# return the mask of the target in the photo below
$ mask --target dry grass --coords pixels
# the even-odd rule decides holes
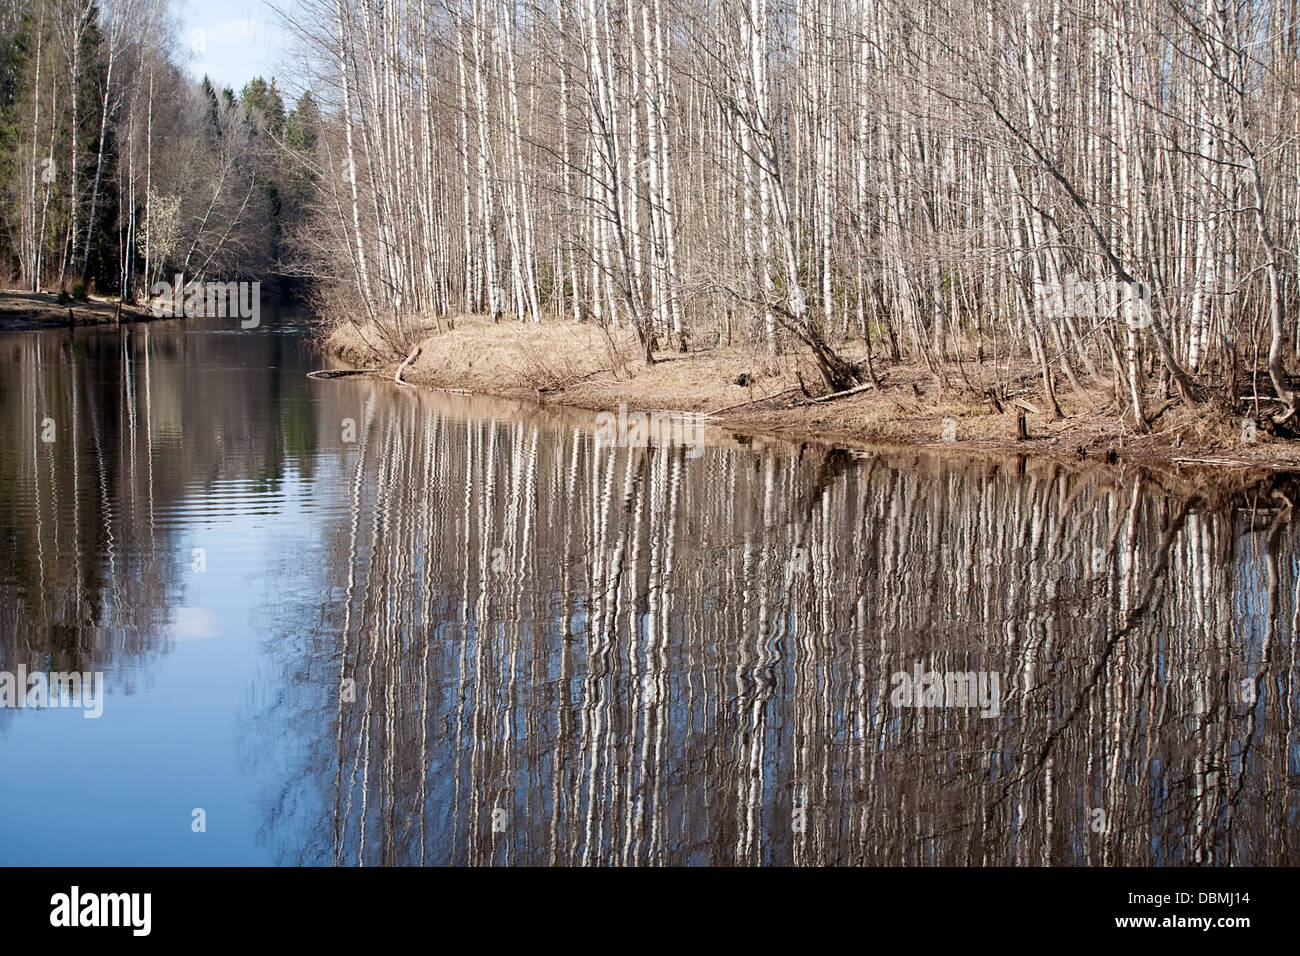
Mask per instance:
[[[420,359],[404,374],[409,383],[592,409],[672,410],[717,413],[718,424],[803,439],[921,445],[943,450],[1047,455],[1065,459],[1116,460],[1156,463],[1201,457],[1266,466],[1300,466],[1300,447],[1259,430],[1254,445],[1241,442],[1241,418],[1210,403],[1191,409],[1174,403],[1155,418],[1150,435],[1140,435],[1114,412],[1110,396],[1098,388],[1080,394],[1062,382],[1058,398],[1066,418],[1054,422],[1044,414],[1027,414],[1030,441],[1016,441],[1016,398],[1045,407],[1032,366],[1011,368],[964,359],[960,372],[950,365],[943,384],[922,366],[875,363],[884,387],[822,404],[806,404],[805,390],[818,395],[821,386],[811,359],[797,348],[775,358],[755,344],[658,353],[655,365],[645,365],[633,332],[564,321],[494,323],[481,316],[458,316],[441,332],[426,324]],[[356,365],[375,365],[377,335],[347,323],[327,336],[325,348]],[[1004,406],[1000,413],[985,392],[1010,380],[998,389]],[[862,359],[860,342],[842,347],[847,357]],[[945,423],[954,422],[955,441],[944,441]],[[401,357],[379,356],[394,367]]]
[[[18,324],[67,326],[70,311],[77,325],[111,324],[115,321],[118,305],[116,298],[91,295],[87,300],[70,300],[65,304],[60,304],[57,295],[13,290],[0,290],[0,324]],[[135,321],[154,317],[145,310],[126,305],[122,310],[125,320]]]

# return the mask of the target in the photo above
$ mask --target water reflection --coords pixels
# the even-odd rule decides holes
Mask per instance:
[[[298,732],[316,738],[311,762],[284,792],[282,809],[306,787],[326,793],[319,819],[278,832],[297,861],[366,864],[839,864],[1257,863],[1291,861],[1296,808],[1295,540],[1284,495],[1218,507],[1170,498],[1138,477],[1120,483],[1047,465],[1011,466],[798,450],[783,445],[713,447],[693,461],[679,449],[602,449],[581,431],[551,429],[526,419],[458,421],[438,398],[405,395],[386,415],[367,420],[353,474],[350,519],[334,538],[329,593],[343,595],[314,637],[316,688],[290,717]],[[892,675],[931,671],[1000,674],[1000,710],[894,706]],[[314,650],[296,645],[286,665],[297,668]],[[316,836],[306,848],[285,830]],[[333,699],[327,718],[310,705]]]
[[[166,647],[168,621],[175,619],[178,587],[195,556],[181,549],[176,535],[212,518],[277,504],[265,498],[268,485],[284,479],[286,459],[293,458],[306,480],[312,477],[315,434],[307,405],[282,399],[279,361],[288,346],[302,362],[304,345],[271,333],[257,340],[250,366],[248,338],[164,324],[126,327],[121,333],[105,330],[9,333],[0,338],[0,403],[5,421],[0,436],[0,551],[7,569],[0,579],[0,647],[7,663],[19,649],[57,667],[126,672],[143,656]]]
[[[1027,462],[973,462],[887,452],[871,455],[719,436],[695,458],[682,448],[607,448],[594,441],[591,418],[351,379],[315,382],[302,374],[320,361],[303,336],[160,326],[116,332],[11,333],[0,339],[0,656],[0,665],[107,671],[111,695],[102,721],[53,725],[46,714],[0,710],[0,793],[16,822],[67,809],[75,818],[59,859],[79,862],[95,832],[129,826],[137,861],[356,864],[1293,864],[1300,762],[1296,725],[1297,554],[1289,478],[1246,495],[1175,495],[1148,479]],[[99,796],[77,792],[76,753],[139,745],[140,760],[93,765]],[[211,804],[227,831],[205,844],[188,831],[190,807]],[[952,698],[956,675],[982,675],[996,706]],[[14,851],[17,824],[0,826],[0,860],[50,862],[39,848]],[[897,688],[938,675],[937,700],[924,707],[926,683],[900,701]],[[128,796],[157,812],[124,825]],[[188,742],[161,748],[159,727]],[[104,845],[98,861],[118,862],[123,851]],[[44,420],[54,419],[59,437],[42,441]]]

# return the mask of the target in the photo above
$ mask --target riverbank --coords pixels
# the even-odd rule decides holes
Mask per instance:
[[[494,323],[483,317],[456,317],[453,328],[429,329],[416,336],[420,354],[402,369],[402,381],[415,386],[468,391],[595,410],[659,410],[704,413],[718,426],[791,438],[853,444],[893,444],[969,454],[1030,455],[1073,461],[1123,462],[1180,468],[1300,469],[1300,445],[1255,428],[1253,442],[1243,440],[1243,418],[1209,401],[1191,410],[1179,402],[1151,401],[1151,433],[1143,436],[1115,414],[1110,396],[1102,389],[1059,384],[1058,399],[1065,418],[1054,421],[1046,412],[1034,366],[1010,366],[965,355],[942,385],[925,367],[881,361],[879,346],[874,363],[881,385],[827,400],[810,356],[800,350],[772,358],[756,344],[701,346],[687,352],[661,351],[654,365],[644,365],[631,330],[603,330],[589,322]],[[347,322],[324,336],[324,350],[377,376],[393,378],[402,361],[385,361],[375,332]],[[859,343],[850,343],[841,353],[857,361],[866,355]],[[1017,437],[1022,414],[1027,437]]]
[[[13,290],[0,290],[0,329],[106,325],[113,325],[119,322],[140,322],[156,318],[151,312],[137,307],[120,303],[114,298],[91,297],[85,300],[70,299],[61,303],[57,294],[35,293]]]

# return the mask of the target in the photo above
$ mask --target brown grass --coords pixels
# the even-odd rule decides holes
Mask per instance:
[[[17,290],[0,290],[0,326],[25,324],[45,326],[68,326],[70,311],[76,325],[101,325],[115,322],[118,304],[117,298],[91,295],[86,301],[72,299],[61,305],[56,294],[34,293]],[[122,310],[125,321],[136,321],[154,318],[147,310],[125,305]]]
[[[1153,464],[1205,459],[1265,467],[1300,467],[1300,447],[1259,430],[1254,445],[1241,442],[1241,417],[1208,402],[1193,409],[1174,403],[1154,420],[1151,435],[1138,435],[1130,423],[1117,416],[1110,396],[1099,387],[1080,394],[1062,380],[1057,389],[1065,419],[1053,422],[1044,414],[1027,413],[1030,441],[1016,442],[1016,398],[1044,409],[1040,386],[1031,366],[1009,368],[963,356],[960,373],[951,362],[943,385],[922,366],[889,364],[876,355],[876,369],[884,387],[822,404],[807,404],[805,393],[820,394],[821,386],[810,357],[795,347],[775,358],[754,343],[658,354],[655,365],[644,365],[633,332],[564,321],[494,323],[480,316],[458,316],[440,333],[426,322],[420,359],[404,374],[406,382],[590,409],[672,410],[715,413],[719,425],[804,439],[925,446],[944,451],[1031,454],[1075,460],[1123,460]],[[379,359],[394,368],[401,356],[377,355],[365,330],[351,323],[336,327],[325,339],[326,350],[356,365],[373,365]],[[841,350],[854,360],[863,358],[862,343],[849,342]],[[955,421],[956,441],[943,441],[945,418]],[[1004,408],[998,413],[985,390],[997,388]],[[734,384],[743,373],[751,379],[744,385]]]

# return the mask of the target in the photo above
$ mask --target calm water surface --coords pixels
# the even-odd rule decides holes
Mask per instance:
[[[0,670],[103,672],[103,716],[72,708],[0,708],[0,864],[1251,864],[1300,862],[1296,539],[1285,481],[1274,495],[1180,497],[1135,474],[1124,478],[1032,462],[982,463],[889,452],[866,454],[715,435],[695,457],[678,448],[610,448],[595,441],[592,417],[353,379],[310,381],[304,372],[327,364],[289,319],[247,332],[224,320],[103,330],[0,331]],[[928,674],[974,674],[985,700],[907,698],[899,689]]]

